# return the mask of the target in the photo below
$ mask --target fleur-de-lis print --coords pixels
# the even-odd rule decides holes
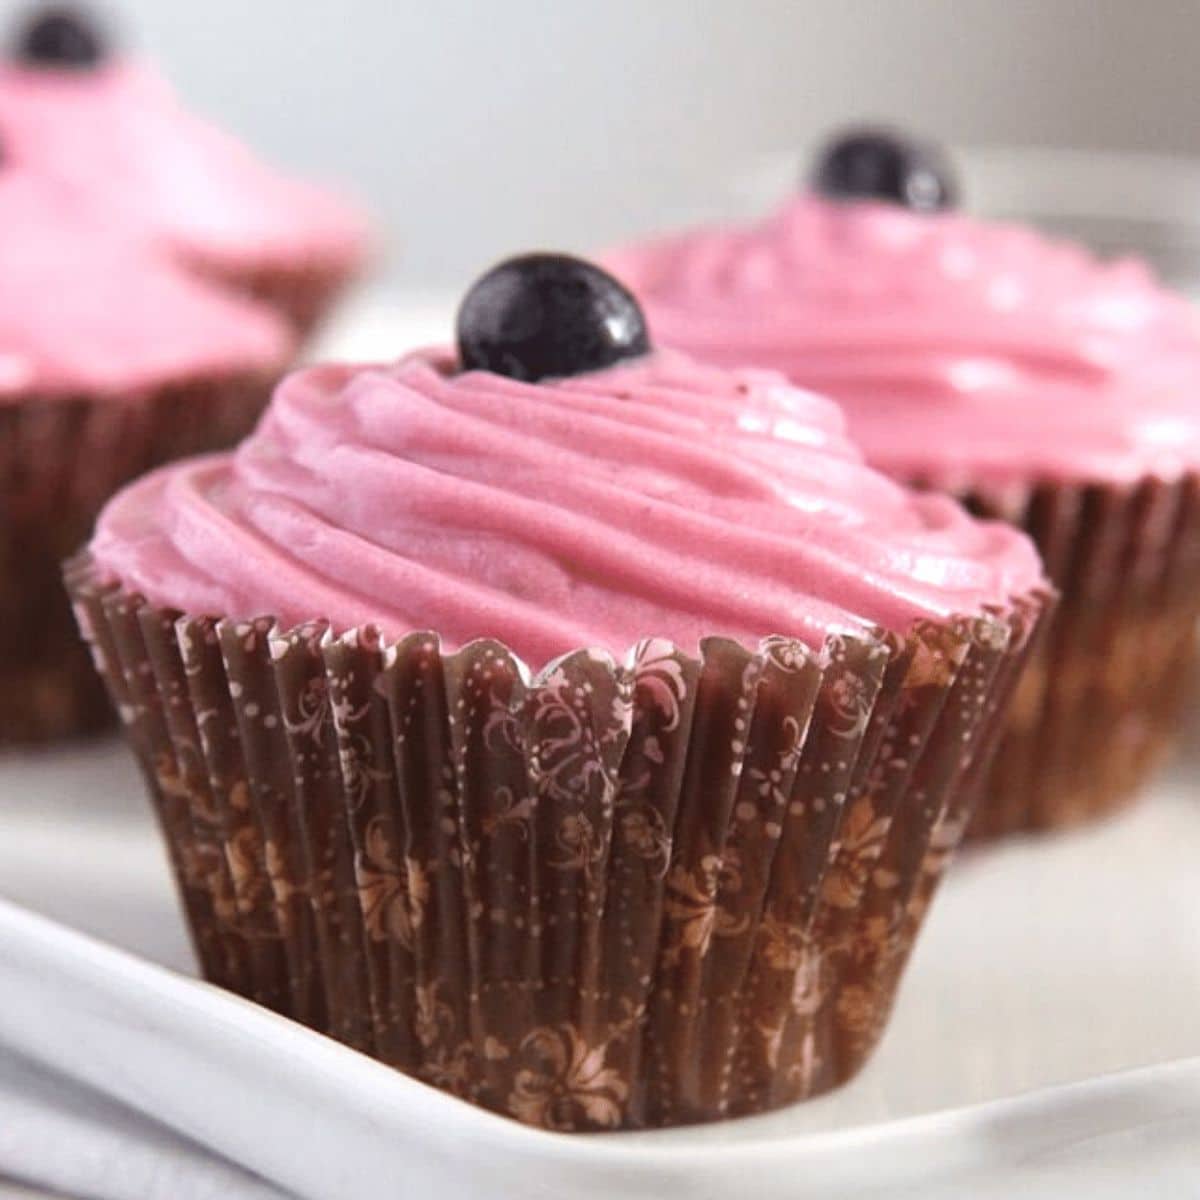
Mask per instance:
[[[679,863],[668,870],[663,908],[670,924],[663,961],[669,965],[678,963],[685,951],[701,956],[705,955],[713,936],[735,936],[748,928],[749,914],[733,915],[717,903],[720,891],[735,893],[741,889],[741,875],[735,853],[730,849],[724,859],[716,855],[705,855],[693,870]]]
[[[628,848],[641,859],[655,865],[655,874],[660,876],[666,873],[670,855],[671,837],[660,813],[650,805],[632,806],[619,809],[619,822],[623,838]]]
[[[550,865],[560,869],[580,869],[589,870],[604,858],[606,850],[606,842],[584,814],[571,814],[562,818],[556,832],[556,842],[560,855],[550,860]]]
[[[500,828],[512,825],[523,837],[528,837],[531,822],[537,807],[537,796],[530,794],[525,795],[518,799],[506,784],[495,789],[490,810],[482,818],[481,827],[484,834],[488,836],[494,835]]]
[[[871,1035],[880,1017],[877,991],[858,984],[846,984],[839,993],[835,1011],[838,1024],[851,1035],[860,1039],[866,1039]]]
[[[255,908],[264,883],[259,866],[259,840],[257,831],[253,825],[247,822],[236,829],[226,843],[226,858],[235,894],[238,913],[251,913]]]
[[[293,881],[283,851],[276,842],[268,838],[264,846],[264,855],[267,877],[281,930],[287,930],[291,924],[290,901],[300,890]]]
[[[515,1074],[507,1106],[512,1115],[523,1121],[543,1128],[565,1131],[583,1128],[615,1128],[620,1125],[629,1092],[628,1084],[621,1072],[606,1063],[608,1043],[590,1046],[571,1022],[555,1027],[539,1027],[528,1034],[520,1044],[519,1055],[522,1064]]]
[[[869,796],[861,796],[852,802],[844,815],[821,891],[823,901],[835,908],[849,909],[858,905],[875,863],[883,850],[890,824],[886,817],[877,816]]]
[[[463,1098],[471,1098],[474,1088],[474,1056],[470,1042],[457,1036],[454,1010],[440,997],[441,981],[433,981],[415,986],[416,1007],[414,1030],[423,1051],[419,1075],[428,1082]]]
[[[364,835],[363,850],[356,858],[356,877],[365,926],[371,940],[379,942],[395,940],[408,949],[413,949],[416,930],[421,926],[429,897],[430,883],[424,867],[417,860],[407,857],[401,860],[393,846],[390,828],[384,819],[376,817],[371,820]]]
[[[805,1016],[817,1012],[824,1001],[823,984],[823,971],[833,948],[814,946],[806,928],[782,921],[772,913],[764,915],[760,930],[763,960],[770,969],[791,975],[788,1010],[792,1015]]]
[[[164,751],[155,757],[154,771],[155,781],[161,794],[166,798],[185,801],[194,819],[210,825],[216,824],[218,816],[207,789],[193,787],[188,784],[186,773],[177,766],[176,758]],[[196,753],[193,746],[191,753]]]
[[[893,925],[899,914],[889,916],[875,914],[860,923],[854,930],[848,942],[849,956],[860,965],[876,962],[888,955],[893,939]]]

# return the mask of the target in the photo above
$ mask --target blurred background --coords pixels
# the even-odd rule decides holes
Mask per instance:
[[[1200,297],[1200,0],[376,0],[78,0],[106,19],[113,44],[153,60],[187,105],[283,169],[348,186],[375,214],[384,252],[373,285],[343,312],[312,355],[369,360],[448,336],[452,300],[490,263],[520,249],[593,250],[667,226],[769,210],[798,185],[814,142],[849,120],[884,120],[949,143],[961,167],[968,210],[1032,220],[1111,252],[1134,250]],[[835,1124],[858,1109],[874,1122],[949,1095],[956,1104],[1196,1052],[1197,920],[1162,920],[1162,913],[1193,913],[1197,732],[1170,795],[1126,825],[1106,826],[1027,859],[1011,857],[956,875],[959,903],[944,906],[923,945],[925,982],[905,995],[878,1079],[817,1119]],[[114,741],[0,762],[0,890],[6,896],[167,964],[190,971],[193,961],[131,761]],[[0,0],[0,37],[28,10],[26,0]],[[0,1149],[4,1149],[4,1091],[13,1069],[0,1058]],[[1123,904],[1096,903],[1120,876]],[[0,1199],[33,1196],[0,1180]],[[89,1158],[79,1193],[95,1195]],[[1157,1019],[1145,1019],[1148,981]],[[57,589],[57,554],[47,559]]]
[[[853,117],[884,117],[959,145],[1071,147],[1112,152],[1200,153],[1200,3],[1191,0],[812,0],[505,0],[504,4],[453,0],[112,0],[100,4],[122,44],[154,56],[188,102],[283,166],[349,181],[379,214],[391,247],[383,279],[418,289],[453,289],[496,257],[522,247],[593,248],[668,222],[724,214],[736,205],[764,205],[773,189],[792,186],[803,148],[830,126]],[[1064,169],[1076,197],[1132,187],[1153,196],[1170,190],[1169,212],[1200,211],[1200,198],[1176,161],[1166,183],[1106,158],[1099,173]],[[968,206],[996,208],[1012,180],[969,193]],[[9,24],[23,5],[1,0],[0,10]]]

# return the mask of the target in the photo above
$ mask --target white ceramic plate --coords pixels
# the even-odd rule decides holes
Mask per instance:
[[[1063,1187],[1088,1196],[1194,1195],[1200,1128],[1200,1059],[1031,1094],[1025,1098],[875,1125],[849,1125],[840,1132],[804,1133],[803,1105],[780,1118],[659,1134],[566,1137],[534,1131],[456,1101],[250,1004],[139,960],[0,902],[0,986],[4,999],[0,1035],[19,1042],[25,1052],[306,1198],[441,1196],[448,1200],[553,1196],[558,1200],[676,1195],[799,1200],[804,1197],[994,1195],[1060,1195]]]
[[[1196,883],[1195,850],[1200,844],[1200,798],[1189,785],[1195,763],[1183,762],[1141,807],[1101,827],[1073,835],[1021,843],[960,861],[935,906],[883,1045],[863,1075],[841,1092],[767,1116],[700,1130],[567,1138],[530,1131],[442,1096],[333,1043],[192,979],[186,939],[135,771],[120,744],[102,743],[61,753],[0,758],[0,892],[126,948],[124,952],[8,905],[0,905],[0,1039],[307,1197],[437,1195],[457,1197],[737,1196],[752,1182],[760,1200],[778,1197],[935,1194],[1013,1185],[1013,1173],[1071,1187],[1128,1196],[1132,1173],[1153,1162],[1159,1195],[1200,1195],[1200,1061],[1183,1061],[1200,1053],[1200,885]],[[1096,1078],[1157,1062],[1159,1068]]]

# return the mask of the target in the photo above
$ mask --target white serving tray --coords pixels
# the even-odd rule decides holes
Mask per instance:
[[[536,1132],[459,1103],[256,1007],[195,981],[182,925],[138,779],[122,747],[114,741],[58,753],[0,757],[0,893],[96,936],[94,940],[9,903],[0,903],[0,1041],[144,1113],[301,1196],[329,1200],[349,1195],[469,1197],[733,1197],[753,1192],[759,1200],[873,1196],[1008,1195],[1019,1179],[1023,1194],[1111,1196],[1200,1194],[1200,1057],[1200,951],[1200,797],[1189,784],[1196,764],[1185,759],[1139,808],[1092,831],[1016,844],[960,861],[934,908],[880,1051],[859,1079],[831,1096],[748,1121],[650,1134],[567,1137]]]

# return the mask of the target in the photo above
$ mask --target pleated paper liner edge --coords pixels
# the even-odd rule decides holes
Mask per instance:
[[[268,619],[235,623],[159,610],[99,579],[84,557],[67,568],[70,591],[149,784],[205,976],[459,1096],[542,1128],[569,1130],[655,1127],[757,1112],[824,1091],[852,1077],[879,1038],[922,915],[962,832],[1009,693],[1048,600],[1024,597],[1005,613],[918,626],[906,637],[832,638],[819,654],[788,638],[767,638],[754,653],[731,641],[707,638],[697,659],[656,638],[640,642],[623,665],[601,652],[575,651],[533,676],[500,642],[480,641],[447,655],[430,632],[387,644],[369,627],[336,636],[322,621],[283,631]]]
[[[111,707],[82,647],[62,583],[61,561],[85,539],[104,502],[126,482],[171,459],[231,446],[252,428],[266,402],[275,377],[273,373],[251,373],[183,381],[129,397],[95,397],[84,394],[32,395],[0,404],[0,744],[30,743],[98,731],[115,723]]]
[[[1127,485],[1071,485],[1049,481],[1011,489],[960,491],[957,497],[976,515],[1002,519],[1023,529],[1035,541],[1061,597],[1019,690],[970,837],[975,840],[1024,831],[1061,829],[1103,817],[1133,802],[1176,745],[1183,710],[1193,693],[1197,666],[1196,629],[1200,614],[1200,474],[1190,473],[1172,481],[1149,477]]]

